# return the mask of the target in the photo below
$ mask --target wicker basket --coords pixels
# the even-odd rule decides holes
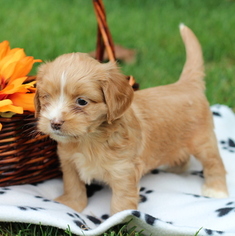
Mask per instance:
[[[56,143],[44,135],[37,133],[36,128],[36,120],[33,113],[29,112],[25,112],[21,115],[15,115],[11,118],[0,118],[0,122],[3,124],[3,128],[0,132],[0,186],[6,186],[20,184],[25,184],[34,183],[56,177],[61,176],[58,159],[56,153]]]
[[[36,124],[37,120],[34,118],[34,114],[30,112],[25,112],[21,115],[15,115],[11,118],[0,118],[0,122],[4,126],[0,132],[0,186],[5,186],[34,183],[61,176],[60,166],[58,158],[56,154],[56,142],[52,141],[48,136],[41,134],[37,131]],[[115,55],[113,41],[107,25],[104,6],[101,0],[93,0],[93,2],[98,24],[98,30],[96,52],[96,57],[99,61],[103,61],[104,50],[106,50],[110,61],[115,61]],[[139,88],[132,76],[127,76],[127,78],[135,90]]]

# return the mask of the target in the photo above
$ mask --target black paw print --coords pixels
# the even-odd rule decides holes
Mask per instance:
[[[215,210],[217,211],[214,211],[218,213],[218,215],[216,216],[221,217],[225,216],[232,212],[235,212],[235,202],[228,202],[225,207]]]
[[[31,185],[36,186],[37,186],[44,183],[46,181],[38,181],[40,182],[32,183],[31,184]]]
[[[24,206],[18,206],[18,208],[22,211],[26,211],[33,210],[34,211],[45,210],[45,208],[39,207]]]
[[[153,225],[158,221],[162,221],[161,219],[157,218],[154,217],[148,214],[140,213],[142,212],[138,211],[134,210],[136,211],[132,211],[132,213],[130,213],[136,217],[141,219],[143,216],[146,222],[147,223],[151,225]],[[167,222],[163,221],[168,224],[173,225],[173,222],[169,222],[169,221]]]
[[[222,117],[221,113],[220,113],[217,111],[212,111],[213,116]]]
[[[111,216],[108,214],[103,214],[101,217],[102,220],[106,220]]]
[[[73,221],[77,226],[83,230],[85,230],[85,231],[90,229],[87,225],[85,221],[79,216],[80,215],[76,213],[72,213],[68,212],[67,215],[71,217],[72,219],[73,217]]]
[[[233,139],[229,138],[226,140],[221,140],[220,143],[221,144],[223,149],[230,151],[228,152],[234,153],[235,151],[235,141]]]
[[[101,220],[96,217],[90,215],[86,215],[87,218],[96,225],[99,225],[103,222]]]
[[[0,195],[6,194],[7,192],[8,191],[12,189],[5,187],[2,188],[0,188]]]
[[[41,196],[35,196],[35,198],[40,199],[44,202],[51,202],[58,203],[58,202],[51,200],[45,198]]]
[[[220,235],[224,234],[224,231],[213,230],[209,229],[204,229],[205,233],[208,235]]]
[[[195,194],[185,193],[185,195],[191,196],[195,198],[204,198],[209,199],[209,197],[201,195]]]
[[[140,194],[139,195],[140,199],[139,203],[142,203],[147,201],[146,193],[147,195],[153,192],[153,190],[148,190],[144,187],[141,187],[140,190]]]

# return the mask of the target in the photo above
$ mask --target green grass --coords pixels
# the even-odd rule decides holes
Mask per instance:
[[[235,108],[235,33],[234,29],[235,21],[235,1],[230,0],[196,0],[192,1],[183,0],[104,0],[109,24],[115,43],[120,44],[128,48],[136,49],[138,53],[135,64],[122,65],[123,72],[128,75],[132,73],[142,88],[171,83],[177,80],[183,66],[185,58],[184,46],[181,40],[178,28],[179,23],[183,22],[195,32],[201,42],[204,53],[207,85],[207,96],[211,104],[220,103]],[[51,60],[61,54],[77,51],[88,52],[95,49],[96,41],[96,31],[97,27],[91,0],[46,0],[42,1],[34,0],[0,0],[0,41],[9,40],[12,47],[20,47],[25,48],[27,54],[45,60]],[[36,67],[31,73],[36,74]],[[62,235],[61,231],[58,235]],[[112,235],[109,231],[108,235]]]
[[[0,223],[0,235],[9,236],[57,236],[62,235],[67,236],[71,236],[73,235],[69,229],[65,230],[58,229],[53,227],[48,227],[40,225],[36,225],[23,223],[18,224],[14,223]]]
[[[193,1],[183,0],[127,0],[104,0],[108,17],[108,22],[115,42],[129,48],[135,48],[138,52],[136,63],[122,66],[123,72],[128,75],[132,73],[143,88],[170,83],[177,81],[185,59],[185,53],[177,25],[182,22],[191,27],[198,37],[203,47],[206,71],[207,95],[211,104],[222,103],[234,108],[235,95],[234,91],[235,83],[235,42],[235,33],[233,29],[235,24],[235,1],[230,0],[197,0]],[[88,52],[95,48],[96,40],[96,21],[91,0],[49,0],[45,1],[31,0],[18,1],[14,0],[0,0],[1,8],[0,13],[0,41],[6,39],[11,42],[12,47],[24,47],[28,55],[45,60],[51,60],[61,54],[75,51]]]
[[[71,231],[69,227],[65,230],[58,229],[58,228],[39,225],[21,223],[15,224],[17,223],[0,223],[0,235],[3,236],[75,236]],[[105,236],[144,236],[143,232],[141,231],[136,231],[136,227],[134,227],[127,229],[127,224],[122,224],[112,228],[102,235]]]
[[[3,236],[75,236],[71,231],[69,227],[65,230],[58,229],[53,227],[48,227],[40,225],[36,225],[23,223],[18,224],[12,223],[0,223],[0,235]],[[140,231],[136,231],[136,227],[128,228],[127,230],[128,222],[127,224],[123,224],[116,226],[112,228],[102,235],[103,236],[146,236],[149,234],[145,234],[144,230]],[[195,236],[197,236],[202,228],[195,233]],[[161,236],[156,231],[156,234],[150,236]]]

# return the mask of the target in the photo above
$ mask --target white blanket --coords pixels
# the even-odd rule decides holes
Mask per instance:
[[[210,235],[214,236],[221,235],[235,235],[235,116],[232,110],[223,105],[215,105],[211,107],[214,115],[215,127],[219,147],[227,172],[227,180],[230,196],[228,199],[214,199],[201,196],[201,188],[203,181],[202,166],[193,158],[191,158],[190,168],[186,173],[178,175],[160,170],[155,170],[141,179],[140,188],[141,201],[139,205],[138,211],[128,210],[119,213],[109,217],[110,207],[111,192],[108,187],[94,184],[88,188],[89,204],[81,214],[67,207],[52,200],[61,194],[63,187],[61,179],[55,179],[32,185],[25,185],[6,187],[0,188],[0,221],[5,222],[22,222],[54,226],[60,228],[65,229],[69,227],[72,233],[80,235],[98,235],[103,233],[116,224],[123,223],[131,220],[129,226],[137,225],[139,229],[144,229],[145,235],[165,235],[169,236],[174,235],[195,235],[198,230],[200,235]]]

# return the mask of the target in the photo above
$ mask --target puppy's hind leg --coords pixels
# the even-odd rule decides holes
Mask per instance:
[[[212,131],[205,139],[201,140],[200,144],[196,145],[197,152],[193,155],[202,163],[203,167],[205,182],[202,188],[202,194],[205,196],[217,198],[224,198],[228,197],[228,193],[226,181],[226,172],[221,158],[219,152],[217,145],[217,141],[214,132]]]

